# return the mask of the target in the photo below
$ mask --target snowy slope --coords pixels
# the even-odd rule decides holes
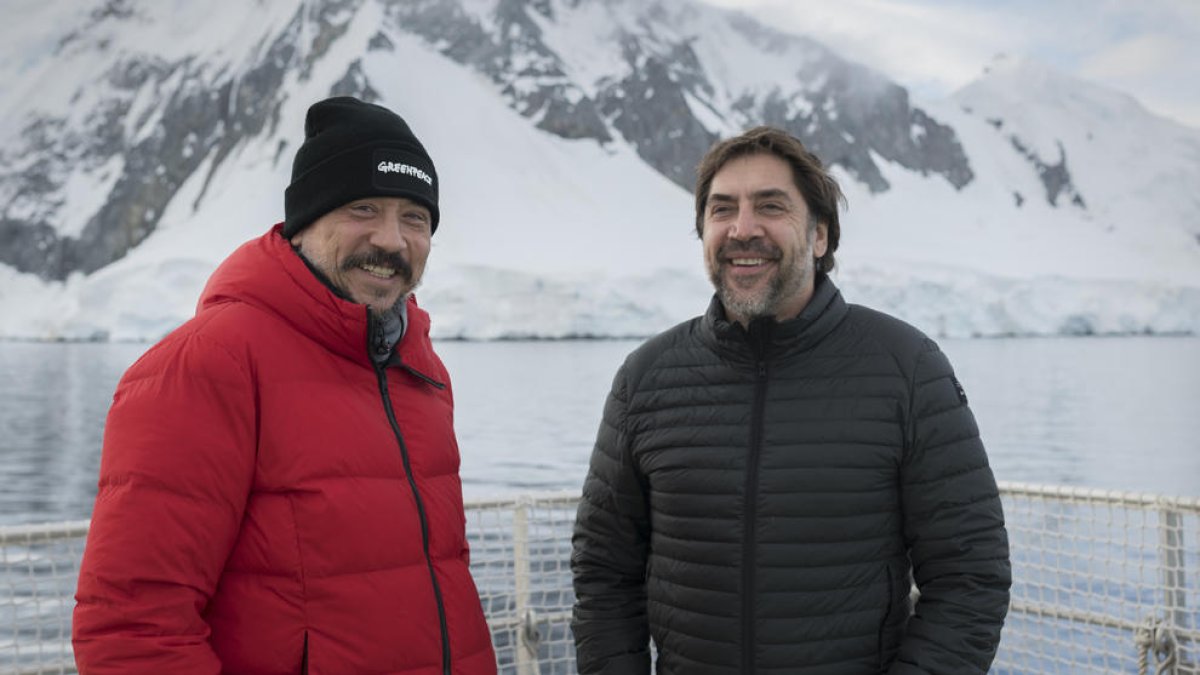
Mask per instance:
[[[697,246],[691,223],[689,195],[645,164],[624,146],[605,148],[587,141],[564,141],[532,127],[469,73],[411,39],[397,42],[394,52],[361,53],[384,17],[362,10],[307,81],[287,84],[289,99],[279,120],[280,137],[301,139],[306,104],[328,95],[328,83],[358,57],[385,102],[405,117],[434,158],[440,173],[442,218],[427,271],[427,286],[449,305],[464,304],[459,322],[439,321],[440,333],[470,337],[516,334],[643,334],[703,304],[709,293],[693,264]],[[291,152],[276,160],[277,138],[265,137],[244,145],[212,175],[198,170],[163,215],[158,230],[128,256],[91,275],[48,284],[0,265],[0,334],[13,336],[138,339],[159,335],[191,315],[199,290],[213,267],[239,243],[257,235],[282,218],[282,192],[289,179]],[[636,303],[598,284],[610,272],[626,278],[626,293],[638,293],[638,279],[680,275],[693,281],[686,312],[653,315],[654,300]],[[511,308],[494,318],[503,328],[479,324],[491,307],[525,298],[544,309],[536,324],[515,323]],[[550,316],[566,307],[583,316]],[[390,66],[396,59],[407,64],[401,71]],[[542,287],[562,289],[550,297]],[[640,312],[651,312],[650,320],[636,318]],[[419,104],[407,105],[417,91]]]
[[[1068,209],[1092,225],[1093,231],[1115,235],[1129,244],[1134,260],[1142,259],[1143,250],[1160,268],[1132,273],[1138,275],[1148,272],[1165,278],[1196,279],[1196,257],[1188,255],[1200,241],[1200,196],[1194,188],[1200,184],[1200,131],[1149,114],[1136,100],[1124,94],[1069,78],[1026,59],[998,59],[983,78],[959,92],[955,100],[978,116],[985,117],[995,133],[1041,157],[1068,157],[1072,184],[1087,203],[1087,209]]]
[[[806,39],[789,40],[734,15],[691,2],[448,0],[408,4],[353,0],[315,10],[294,0],[237,3],[223,14],[202,3],[98,2],[90,15],[74,3],[17,1],[23,20],[0,29],[0,147],[20,147],[38,114],[61,122],[43,125],[55,157],[1,155],[0,197],[8,220],[39,214],[64,238],[92,229],[105,194],[124,184],[126,155],[109,151],[70,153],[109,125],[95,118],[119,101],[129,109],[114,120],[113,147],[183,128],[167,99],[180,90],[219,91],[228,144],[186,138],[165,144],[157,174],[179,182],[153,215],[153,229],[124,256],[92,273],[73,272],[58,282],[0,264],[0,337],[154,339],[190,316],[205,278],[229,251],[282,218],[282,195],[308,104],[350,79],[404,116],[429,149],[442,177],[442,219],[420,298],[433,314],[435,335],[466,338],[647,335],[702,311],[710,293],[692,226],[691,194],[646,162],[645,151],[603,104],[608,139],[568,138],[539,128],[551,108],[529,109],[547,91],[561,92],[566,102],[613,95],[613,83],[637,78],[638,64],[675,54],[667,78],[686,105],[680,116],[721,137],[754,123],[753,111],[780,101],[788,120],[816,119],[815,100],[825,124],[843,113],[827,95],[830,73],[853,72],[849,95],[868,102],[892,84],[862,68],[831,64],[829,50]],[[1000,64],[949,101],[921,102],[922,109],[955,134],[973,177],[958,187],[936,170],[917,170],[870,151],[888,190],[839,165],[835,170],[849,198],[836,278],[848,297],[900,315],[937,336],[1113,332],[1200,332],[1200,149],[1200,132],[1151,116],[1128,97],[1018,61]],[[529,48],[497,51],[490,74],[465,64],[447,43],[409,30],[410,11],[440,7],[487,35],[515,5]],[[45,169],[61,188],[42,193],[18,190],[14,175]],[[280,71],[279,101],[264,100],[263,63],[291,63]],[[114,81],[114,62],[156,72],[130,87]],[[261,130],[230,128],[249,119],[266,119]],[[238,115],[263,104],[275,106],[257,118]],[[933,127],[914,116],[914,138]]]

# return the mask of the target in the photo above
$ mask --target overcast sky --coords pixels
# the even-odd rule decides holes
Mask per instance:
[[[880,70],[921,97],[934,98],[948,94],[977,77],[996,53],[1032,57],[1064,72],[1129,93],[1154,112],[1200,129],[1200,0],[704,0],[714,5],[740,9],[780,28],[812,36],[844,56]]]

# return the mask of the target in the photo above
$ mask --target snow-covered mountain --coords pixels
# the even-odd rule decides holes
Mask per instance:
[[[282,218],[282,197],[309,103],[332,94],[353,94],[400,111],[426,145],[440,170],[442,218],[420,299],[433,313],[436,336],[479,337],[649,334],[701,311],[710,293],[692,226],[690,189],[694,164],[713,141],[760,122],[786,127],[832,164],[849,198],[837,277],[848,298],[894,312],[938,335],[1200,331],[1200,132],[1153,116],[1129,98],[1019,60],[1001,60],[949,101],[912,102],[904,88],[812,41],[691,0],[259,0],[255,2],[15,0],[0,47],[0,337],[153,339],[189,317],[206,276],[229,251]]]

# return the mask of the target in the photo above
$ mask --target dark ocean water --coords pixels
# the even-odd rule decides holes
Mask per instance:
[[[958,340],[941,341],[969,395],[998,480],[1061,484],[1200,497],[1200,337],[1127,337]],[[439,342],[437,346],[454,381],[464,489],[468,497],[485,497],[546,490],[576,490],[582,482],[605,396],[617,367],[636,341],[546,341],[542,342]],[[0,342],[0,525],[87,518],[94,497],[104,419],[116,382],[125,368],[150,345],[119,343],[32,343]]]

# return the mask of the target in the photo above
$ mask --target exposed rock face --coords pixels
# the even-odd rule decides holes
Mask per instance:
[[[26,145],[12,155],[0,152],[0,195],[10,195],[0,216],[0,261],[47,279],[62,279],[77,270],[88,274],[118,259],[153,232],[162,213],[184,182],[208,162],[210,174],[246,138],[274,132],[282,99],[281,87],[286,74],[295,68],[305,75],[346,26],[335,19],[362,2],[329,2],[311,13],[301,9],[255,64],[240,72],[211,74],[209,66],[189,58],[171,64],[149,55],[119,60],[107,73],[111,95],[78,126],[70,126],[66,120],[46,117],[31,120],[22,135]],[[51,224],[62,202],[63,177],[80,168],[102,167],[115,160],[121,166],[105,200],[76,236],[63,236]],[[313,38],[307,47],[297,43],[306,22]],[[157,105],[137,105],[147,97]],[[129,18],[133,11],[109,16]],[[29,165],[19,159],[37,158]]]
[[[537,127],[564,138],[609,142],[612,137],[593,100],[567,76],[562,59],[545,44],[541,27],[535,22],[532,12],[546,20],[553,20],[555,15],[550,1],[499,0],[487,29],[478,18],[469,14],[454,0],[418,3],[393,3],[390,13],[403,28],[419,36],[445,56],[484,75],[494,82],[503,98],[520,114],[535,121]]]
[[[970,182],[974,174],[953,130],[910,105],[907,91],[865,68],[849,63],[806,39],[778,33],[736,13],[724,17],[732,29],[761,45],[764,51],[783,53],[789,44],[802,43],[821,57],[801,67],[794,82],[785,82],[764,97],[750,92],[719,92],[720,85],[704,69],[692,45],[704,35],[677,35],[679,8],[656,2],[632,3],[615,0],[578,0],[555,3],[548,0],[499,0],[489,30],[451,1],[418,3],[395,11],[402,24],[452,59],[491,78],[513,107],[536,122],[538,127],[565,138],[589,138],[604,143],[616,132],[656,169],[686,189],[692,188],[695,164],[718,136],[698,118],[692,105],[708,106],[708,113],[739,129],[762,123],[780,126],[794,133],[830,164],[840,165],[877,192],[888,188],[870,153],[926,174],[940,174],[958,189]],[[614,72],[591,82],[573,81],[562,56],[547,47],[538,19],[548,22],[582,5],[604,5],[615,11],[643,11],[636,31],[623,28],[614,37]],[[732,108],[721,109],[719,93],[737,102]]]
[[[42,116],[25,122],[19,146],[0,151],[0,262],[47,279],[63,279],[77,270],[88,274],[120,258],[150,235],[185,181],[202,169],[211,173],[246,139],[275,134],[287,77],[310,80],[316,67],[347,35],[354,18],[368,7],[388,18],[361,47],[361,53],[394,51],[397,40],[416,38],[449,59],[485,77],[509,105],[538,128],[559,137],[605,144],[626,143],[653,168],[688,190],[693,185],[695,165],[710,145],[726,132],[764,123],[788,128],[829,164],[840,166],[876,193],[890,188],[874,159],[879,157],[924,174],[938,174],[958,189],[973,180],[973,172],[954,131],[911,105],[906,90],[875,73],[843,60],[812,41],[780,33],[740,16],[675,0],[496,0],[485,15],[477,13],[479,4],[453,0],[325,0],[301,5],[281,30],[269,37],[255,59],[236,68],[206,64],[201,54],[169,62],[152,54],[121,52],[107,72],[104,101],[81,118]],[[711,38],[706,30],[688,28],[699,16],[783,59],[797,44],[812,56],[794,68],[795,79],[779,81],[772,89],[741,89],[706,69],[697,46]],[[582,14],[616,19],[596,25],[595,43],[611,46],[598,62],[583,70],[551,33],[569,22],[577,31]],[[106,193],[80,229],[63,228],[69,180],[81,171],[93,177]],[[349,62],[328,88],[329,94],[381,99],[358,59]],[[1065,194],[1081,205],[1061,156],[1057,164],[1030,156],[1045,182],[1051,204]],[[140,12],[138,2],[110,0],[92,15],[91,21],[136,21]],[[95,48],[75,34],[58,46],[59,51]],[[286,159],[290,140],[279,140],[277,158]]]
[[[1045,189],[1047,202],[1052,206],[1058,206],[1059,196],[1069,197],[1070,203],[1081,208],[1087,208],[1083,198],[1073,184],[1067,163],[1066,152],[1061,142],[1056,143],[1059,155],[1057,163],[1050,164],[1035,152],[1027,147],[1017,136],[1012,135],[1009,140],[1016,151],[1028,160],[1035,169]]]
[[[718,138],[695,117],[685,97],[695,92],[712,91],[704,79],[696,57],[688,43],[674,44],[666,54],[648,52],[643,44],[630,34],[623,39],[622,54],[630,72],[624,79],[605,83],[599,94],[601,109],[610,123],[636,150],[645,161],[676,183],[690,190],[693,184],[695,167],[707,149]]]
[[[841,166],[876,193],[890,188],[872,157],[872,153],[923,174],[939,174],[958,189],[973,180],[974,174],[953,130],[935,121],[921,110],[910,106],[907,92],[899,86],[888,83],[870,97],[865,97],[855,90],[856,67],[844,63],[838,70],[845,68],[843,77],[832,78],[810,98],[812,112],[808,114],[788,113],[789,107],[781,92],[775,92],[759,105],[761,122],[787,129],[828,164]]]
[[[975,176],[953,129],[936,121],[920,109],[912,107],[906,90],[871,70],[844,60],[822,47],[815,47],[816,57],[803,64],[796,75],[797,81],[808,85],[798,90],[775,89],[759,99],[746,95],[735,107],[746,122],[769,124],[787,129],[829,165],[839,165],[875,192],[882,192],[890,187],[882,175],[871,154],[924,174],[939,174],[957,188],[965,187]],[[779,49],[784,42],[796,40],[746,20],[737,25],[757,40]]]

